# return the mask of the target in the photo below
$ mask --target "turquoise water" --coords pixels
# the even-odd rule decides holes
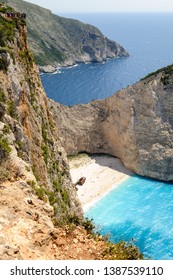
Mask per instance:
[[[92,218],[98,230],[101,230],[102,235],[108,234],[111,241],[116,242],[123,240],[130,243],[134,238],[135,242],[135,245],[138,246],[146,258],[150,258],[156,260],[173,260],[173,184],[161,182],[136,176],[132,176],[127,180],[111,191],[101,199],[91,208],[85,213],[85,217]]]

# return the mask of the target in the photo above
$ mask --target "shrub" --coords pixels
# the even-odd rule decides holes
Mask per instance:
[[[106,248],[102,253],[102,254],[105,259],[120,260],[140,260],[144,259],[144,256],[134,244],[130,243],[129,244],[124,241],[121,241],[120,243],[114,244],[110,242],[107,242]]]
[[[93,223],[93,219],[89,220],[91,219],[85,218],[84,222],[82,224],[87,232],[91,234],[91,232],[92,234],[95,227],[95,225]]]
[[[15,103],[12,99],[11,101],[8,101],[7,108],[7,114],[11,116],[12,118],[16,118],[17,116],[16,110]]]
[[[53,180],[53,187],[55,190],[56,191],[60,192],[61,188],[60,186],[60,182],[56,181],[58,180]]]
[[[44,200],[45,202],[46,198],[46,193],[45,189],[41,186],[42,187],[37,187],[35,188],[35,192],[39,199]]]
[[[40,181],[40,177],[36,164],[33,164],[32,167],[32,171],[37,181]]]
[[[0,137],[0,159],[2,159],[6,157],[11,151],[11,149],[8,142],[8,139],[2,135]]]
[[[33,180],[30,180],[26,182],[28,183],[26,184],[30,185],[35,194],[37,195],[40,200],[46,201],[47,195],[46,191],[43,186],[38,187],[36,184],[37,183]]]
[[[11,175],[11,173],[6,167],[0,166],[0,183],[4,182],[5,181],[10,179]]]
[[[54,204],[58,202],[58,198],[55,196],[55,192],[52,191],[48,193],[48,197],[50,205],[53,206]]]
[[[42,153],[44,160],[47,166],[49,155],[49,150],[47,146],[48,145],[42,144]]]
[[[14,38],[14,36],[16,28],[16,22],[14,20],[10,21],[2,17],[0,17],[0,46],[4,46],[6,45],[6,41],[12,41]]]
[[[62,199],[65,204],[66,205],[70,205],[70,199],[68,191],[66,189],[62,190],[61,188],[61,191],[60,191]]]
[[[6,59],[3,55],[0,55],[0,70],[7,71],[8,67]]]
[[[3,89],[0,88],[0,102],[5,103],[6,101],[6,97],[4,92]]]
[[[3,130],[4,135],[5,134],[9,134],[11,130],[10,131],[10,127],[9,124],[5,124]]]

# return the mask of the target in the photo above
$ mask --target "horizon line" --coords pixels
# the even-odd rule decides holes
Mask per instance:
[[[173,13],[173,9],[172,11],[54,11],[52,12],[65,13],[76,13],[74,14],[81,13],[96,13],[98,14],[103,13],[101,14],[105,13],[103,14],[108,13],[129,13],[127,14],[133,13],[137,13],[135,14],[140,13]]]

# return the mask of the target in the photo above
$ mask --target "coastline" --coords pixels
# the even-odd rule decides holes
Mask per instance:
[[[129,57],[129,53],[128,55],[124,56],[106,57],[106,59],[98,60],[94,61],[90,60],[85,60],[71,61],[73,60],[68,61],[64,61],[64,63],[55,63],[55,65],[47,65],[41,66],[37,65],[38,69],[40,74],[53,74],[59,71],[59,69],[64,68],[76,67],[77,65],[82,64],[96,63],[100,63],[102,64],[109,60],[110,59],[125,58]]]
[[[82,186],[78,185],[76,186],[79,199],[82,205],[84,212],[88,209],[93,206],[95,202],[101,198],[112,189],[116,187],[121,183],[129,178],[134,173],[123,166],[122,162],[117,158],[107,155],[93,155],[82,154],[73,157],[69,157],[70,172],[73,183],[76,183],[81,177],[85,177],[86,179],[85,183]]]

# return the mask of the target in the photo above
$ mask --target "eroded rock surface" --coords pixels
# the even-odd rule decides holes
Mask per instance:
[[[173,180],[173,85],[173,75],[172,66],[169,67],[162,70],[141,81],[118,92],[111,97],[104,100],[94,101],[88,104],[78,105],[71,107],[63,106],[51,101],[49,106],[53,114],[59,129],[59,133],[66,151],[69,156],[84,151],[90,153],[107,153],[115,156],[121,159],[126,167],[141,175],[167,181]]]

